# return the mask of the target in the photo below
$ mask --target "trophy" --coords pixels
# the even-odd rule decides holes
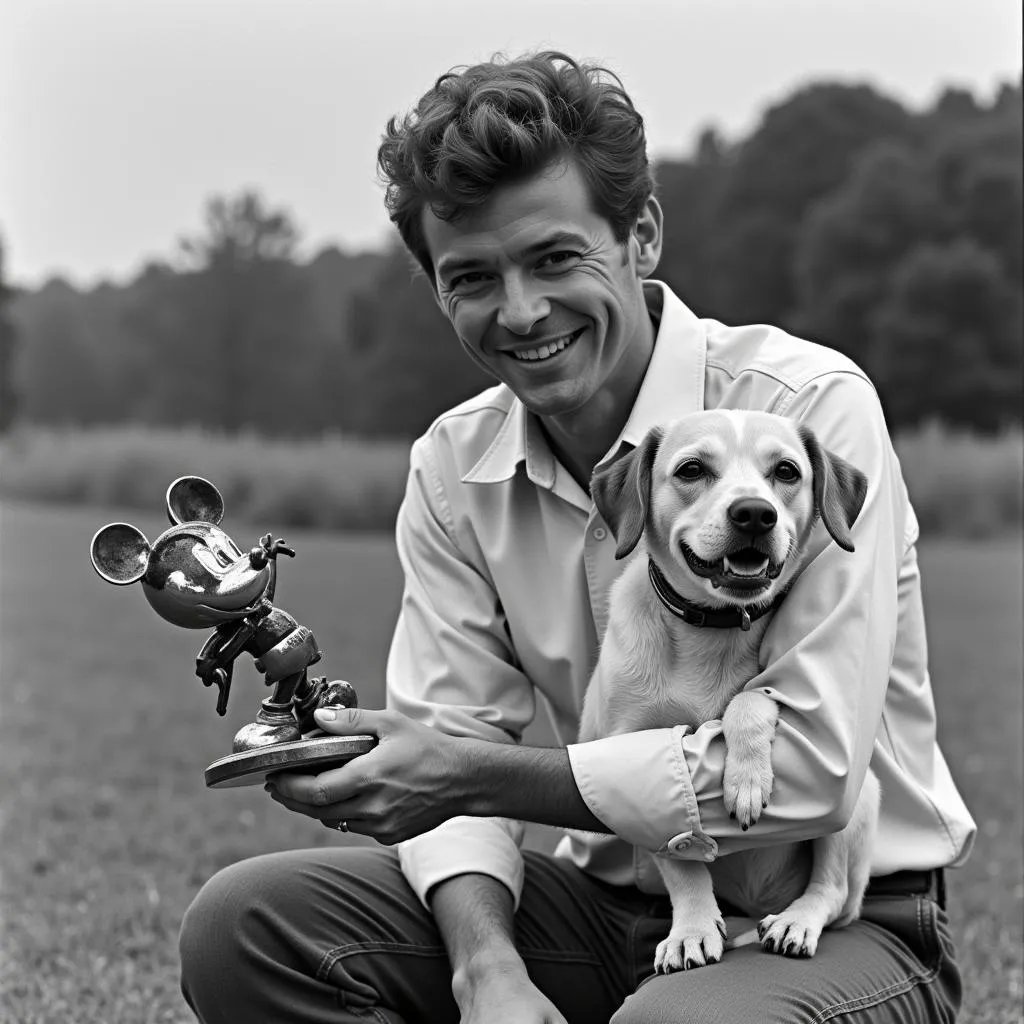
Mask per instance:
[[[357,707],[356,693],[349,683],[308,676],[307,670],[322,658],[313,633],[274,603],[278,556],[294,557],[294,550],[268,533],[249,552],[243,552],[219,526],[224,514],[224,500],[215,486],[203,478],[188,475],[171,482],[165,497],[171,526],[151,544],[139,529],[126,523],[111,523],[94,534],[90,556],[96,572],[110,584],[127,585],[140,581],[147,600],[161,618],[185,628],[214,630],[197,655],[195,672],[205,685],[218,688],[217,714],[226,715],[234,660],[245,650],[273,690],[262,702],[256,718],[235,734],[232,753],[213,762],[204,773],[208,788],[263,784],[268,773],[285,770],[313,772],[350,759],[371,749],[377,742],[374,736],[332,736],[317,728],[312,714],[318,707]]]

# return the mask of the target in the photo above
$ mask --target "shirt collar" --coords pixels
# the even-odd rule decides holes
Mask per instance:
[[[617,454],[623,445],[637,446],[651,427],[703,409],[706,355],[706,337],[700,320],[664,283],[649,280],[644,285],[645,298],[652,315],[659,321],[654,350],[638,395],[624,428],[602,462]],[[508,411],[495,438],[482,457],[461,480],[468,483],[497,483],[509,480],[524,462],[528,478],[538,486],[552,489],[556,476],[556,462],[537,419],[512,395]]]

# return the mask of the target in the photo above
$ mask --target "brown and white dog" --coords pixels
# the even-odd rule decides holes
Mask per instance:
[[[783,417],[760,412],[714,411],[697,413],[651,431],[637,448],[594,475],[591,489],[596,506],[617,537],[617,559],[637,551],[611,589],[608,627],[584,702],[580,741],[639,730],[722,720],[726,750],[724,804],[745,829],[757,821],[773,790],[771,751],[779,709],[770,696],[743,688],[759,671],[759,646],[777,603],[795,577],[818,517],[835,543],[852,552],[850,530],[863,504],[867,488],[865,475],[822,447],[809,429]],[[763,918],[758,929],[764,949],[796,956],[813,956],[823,927],[844,925],[857,918],[869,875],[869,858],[878,815],[879,787],[870,771],[845,829],[807,842],[748,849],[716,861],[710,870],[705,863],[655,856],[672,903],[672,929],[656,950],[655,968],[663,972],[718,962],[724,951],[725,927],[714,891],[747,914]]]

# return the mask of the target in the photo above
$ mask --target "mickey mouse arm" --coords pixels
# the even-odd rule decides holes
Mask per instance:
[[[217,711],[220,716],[225,715],[231,683],[233,662],[255,633],[255,627],[245,619],[238,622],[221,624],[207,640],[196,657],[196,675],[200,677],[206,687],[216,683],[219,691]]]

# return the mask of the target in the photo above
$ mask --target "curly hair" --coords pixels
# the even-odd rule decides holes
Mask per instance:
[[[491,62],[455,69],[441,76],[408,115],[389,119],[377,157],[378,174],[386,188],[385,205],[404,242],[434,285],[434,271],[424,236],[422,214],[426,206],[441,220],[453,222],[485,201],[496,186],[532,175],[560,157],[571,159],[586,179],[595,211],[609,222],[618,243],[623,244],[655,186],[647,155],[643,121],[617,76],[603,67],[579,63],[561,52],[545,51],[510,60],[498,55]]]

